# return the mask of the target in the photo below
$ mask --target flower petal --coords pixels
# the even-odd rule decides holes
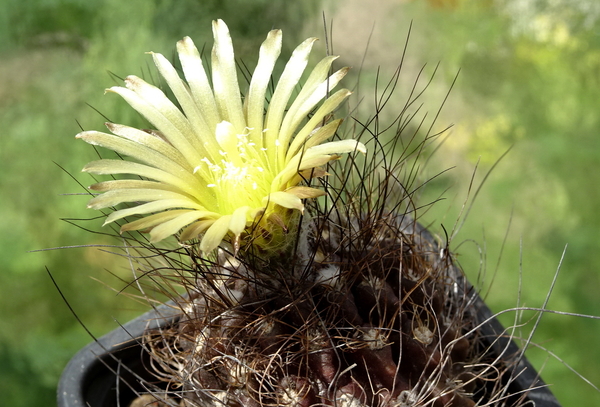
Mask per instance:
[[[320,61],[313,69],[311,73],[302,87],[302,89],[296,98],[293,105],[290,107],[290,111],[293,115],[295,111],[314,91],[328,76],[332,65],[335,60],[339,58],[338,56],[327,56]]]
[[[191,240],[196,238],[213,224],[216,221],[213,219],[208,219],[206,220],[199,220],[184,228],[180,235],[180,240],[183,242]]]
[[[216,220],[205,232],[200,244],[200,250],[204,253],[210,252],[218,246],[221,242],[229,230],[229,226],[231,215],[225,215]]]
[[[318,103],[321,100],[329,94],[345,76],[348,72],[350,68],[346,67],[337,71],[328,78],[319,84],[313,92],[307,95],[307,97],[299,107],[295,115],[304,116],[308,114]]]
[[[259,54],[259,59],[256,67],[253,73],[246,100],[247,104],[246,111],[247,124],[251,131],[251,140],[260,147],[263,147],[262,132],[263,134],[263,121],[265,105],[265,95],[276,61],[280,54],[282,42],[282,34],[281,30],[271,30],[267,36],[266,40],[262,43]]]
[[[199,199],[207,204],[214,201],[209,189],[204,186],[191,174],[175,164],[169,165],[164,165],[169,171],[155,168],[142,164],[129,161],[104,159],[102,160],[94,161],[87,164],[82,171],[100,175],[105,174],[111,175],[124,174],[136,175],[155,180],[178,188],[183,192]],[[162,164],[171,164],[167,162]]]
[[[148,147],[162,154],[173,161],[184,167],[188,165],[183,155],[176,149],[165,139],[157,135],[156,132],[145,131],[123,125],[108,122],[104,124],[112,133],[116,135]]]
[[[347,153],[357,151],[366,154],[367,150],[365,145],[357,140],[349,139],[339,140],[326,143],[314,146],[307,149],[304,156],[308,158],[314,156],[326,154]],[[303,167],[301,164],[301,168]]]
[[[332,154],[330,155],[326,154],[324,155],[320,154],[318,155],[306,157],[302,157],[300,166],[298,171],[301,171],[319,167],[326,164],[330,161],[335,160],[340,158],[340,155]]]
[[[288,104],[289,99],[303,72],[308,62],[308,57],[316,38],[310,38],[306,40],[295,49],[282,74],[278,82],[274,93],[270,101],[265,122],[265,146],[268,154],[271,159],[277,156],[277,141],[283,116]]]
[[[182,170],[189,170],[191,167],[185,162],[183,166],[179,163],[170,159],[160,151],[144,144],[117,136],[105,133],[94,131],[85,131],[75,136],[90,144],[104,147],[112,150],[120,154],[129,156],[158,168],[178,168]]]
[[[127,223],[121,227],[121,233],[128,231],[137,230],[143,230],[151,228],[157,225],[165,222],[175,218],[183,214],[188,213],[194,211],[186,210],[171,210],[147,216],[135,221]]]
[[[133,189],[138,188],[142,188],[161,189],[176,192],[182,192],[174,186],[165,184],[159,182],[144,180],[139,180],[125,179],[123,180],[112,180],[100,182],[89,186],[89,190],[90,189],[97,192],[104,192],[112,190]]]
[[[239,236],[243,231],[245,229],[248,222],[248,215],[251,210],[250,206],[245,206],[235,210],[231,217],[229,224],[229,229],[235,236]]]
[[[201,160],[202,156],[208,155],[208,152],[197,142],[191,141],[196,137],[194,133],[191,129],[188,120],[173,122],[165,116],[162,111],[158,109],[137,93],[130,89],[119,87],[112,87],[106,91],[119,94],[122,98],[159,130],[175,148],[183,154],[190,166],[195,166]],[[160,99],[166,98],[164,94]]]
[[[201,205],[196,204],[188,200],[164,199],[157,201],[151,202],[120,210],[111,213],[105,220],[104,225],[129,216],[145,214],[174,209],[192,209],[202,217],[207,216],[214,213],[205,210]]]
[[[310,135],[304,144],[303,148],[307,149],[314,146],[322,144],[324,141],[332,137],[335,133],[339,127],[343,120],[344,119],[339,119],[331,122],[319,128]]]
[[[263,203],[273,203],[289,209],[297,209],[303,212],[304,206],[300,198],[293,194],[287,192],[281,191],[273,192],[268,196],[264,198]]]
[[[92,199],[88,203],[88,208],[95,209],[101,209],[118,205],[118,204],[128,202],[149,202],[167,199],[172,199],[189,200],[192,202],[190,198],[185,195],[178,193],[169,191],[154,189],[126,189],[124,190],[114,190],[108,191]]]
[[[245,165],[242,161],[239,153],[238,146],[239,139],[234,127],[232,124],[226,121],[223,121],[217,125],[215,136],[217,142],[219,146],[225,153],[227,160],[242,168]]]
[[[280,130],[279,140],[283,145],[289,143],[292,135],[298,126],[314,108],[338,83],[346,74],[349,68],[343,68],[332,75],[321,83],[310,93],[304,94],[302,99],[298,98],[287,113]],[[320,121],[326,115],[332,112],[351,92],[347,90],[342,90],[333,96],[342,99],[333,99],[330,97],[323,106],[323,114],[316,122]]]
[[[296,185],[291,182],[293,180],[298,181],[297,174],[301,171],[307,170],[327,164],[330,161],[339,158],[339,155],[321,154],[311,154],[307,155],[306,152],[296,154],[277,175],[271,185],[271,191],[272,193],[279,190],[284,190],[290,186]]]
[[[302,186],[296,186],[298,187],[293,187],[286,190],[287,193],[292,194],[296,196],[301,199],[314,198],[325,195],[327,193],[321,189],[314,188]]]
[[[246,126],[242,108],[240,93],[234,56],[234,52],[231,37],[227,25],[221,20],[213,21],[213,26],[214,44],[212,54],[212,77],[214,93],[218,109],[222,120],[226,120],[233,124],[238,133],[242,133]]]
[[[151,53],[156,66],[163,77],[166,81],[169,87],[173,92],[177,100],[181,106],[184,112],[186,117],[197,134],[211,134],[213,129],[206,122],[198,106],[193,99],[190,92],[181,79],[175,69],[167,59],[161,54]],[[208,139],[207,142],[210,143],[210,139]]]
[[[131,74],[125,80],[126,87],[139,95],[153,107],[172,125],[185,137],[187,142],[191,144],[195,150],[189,152],[188,156],[197,163],[199,155],[217,157],[218,151],[214,142],[212,142],[212,133],[208,126],[196,127],[179,109],[160,89]],[[187,93],[187,88],[180,91]],[[202,137],[202,135],[207,135],[210,137]],[[192,102],[191,101],[187,101],[188,105]],[[193,106],[188,106],[192,110]]]
[[[202,60],[198,51],[192,40],[188,37],[185,37],[177,43],[177,49],[184,74],[194,100],[202,114],[211,132],[215,129],[217,123],[221,121],[217,109],[215,98],[207,76],[203,66]]]
[[[346,89],[341,89],[325,101],[317,110],[311,118],[296,135],[286,155],[281,156],[288,160],[297,153],[299,148],[306,139],[317,126],[322,122],[326,115],[330,114],[334,110],[352,93]]]
[[[152,229],[150,233],[151,237],[150,242],[157,242],[177,233],[180,230],[191,223],[196,221],[204,216],[204,213],[199,211],[190,211],[180,215],[175,218],[159,224]]]
[[[319,145],[324,141],[333,136],[343,119],[338,119],[316,129],[309,134],[304,134],[300,137],[295,137],[288,150],[286,160],[288,160],[294,155],[298,153],[301,148],[305,150],[315,145]]]

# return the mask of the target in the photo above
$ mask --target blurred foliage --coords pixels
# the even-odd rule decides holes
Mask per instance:
[[[517,305],[518,279],[522,277],[521,305],[541,306],[566,242],[569,246],[549,308],[598,315],[600,253],[596,239],[600,224],[595,208],[600,201],[597,165],[600,160],[600,116],[596,108],[600,87],[600,9],[595,1],[443,0],[401,2],[382,0],[369,5],[369,13],[348,8],[351,3],[332,0],[336,7],[331,19],[352,31],[361,28],[343,20],[349,13],[369,25],[379,3],[385,11],[378,23],[388,31],[378,59],[365,62],[360,79],[368,84],[377,78],[376,65],[395,70],[410,21],[414,22],[407,59],[434,62],[441,61],[437,84],[427,91],[437,106],[458,70],[462,73],[437,123],[440,128],[456,122],[451,135],[429,163],[430,176],[453,165],[457,168],[431,181],[422,199],[430,201],[451,185],[447,201],[434,205],[425,217],[442,237],[441,223],[451,232],[466,196],[470,178],[478,161],[476,184],[508,147],[514,147],[492,172],[452,245],[472,281],[481,280],[490,305],[496,311]],[[129,74],[155,78],[147,50],[173,55],[175,42],[187,34],[200,46],[213,44],[209,21],[222,17],[229,25],[240,58],[253,66],[257,48],[270,28],[283,28],[285,55],[306,36],[305,23],[321,26],[319,2],[220,0],[6,0],[0,3],[0,121],[3,125],[0,141],[0,209],[5,220],[0,226],[0,311],[0,390],[4,404],[14,406],[53,405],[57,378],[69,358],[90,340],[61,299],[45,270],[46,266],[82,321],[97,336],[140,313],[144,307],[104,286],[122,289],[131,278],[130,271],[119,257],[85,245],[115,243],[109,239],[74,226],[60,218],[89,219],[98,215],[85,209],[85,191],[70,175],[86,185],[92,181],[79,173],[82,166],[95,157],[95,151],[72,137],[82,129],[101,129],[106,119],[141,126],[141,118],[116,97],[102,96],[102,90]],[[597,345],[600,329],[597,321],[546,314],[534,338],[596,384],[600,384],[600,349]],[[529,354],[537,368],[544,366],[544,377],[564,405],[598,406],[600,395],[544,351]],[[364,47],[350,35],[333,36],[337,49]],[[101,230],[99,218],[79,223],[95,231]],[[26,251],[72,245],[85,247],[30,253]],[[496,264],[509,222],[511,226],[498,268]],[[502,315],[504,324],[513,324],[514,313]],[[343,61],[357,67],[358,59]]]

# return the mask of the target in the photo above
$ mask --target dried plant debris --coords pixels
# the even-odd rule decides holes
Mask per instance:
[[[221,250],[214,265],[198,264],[189,295],[179,303],[183,314],[178,322],[160,331],[148,331],[144,341],[151,354],[156,376],[167,385],[168,405],[203,406],[331,406],[350,407],[375,406],[458,406],[490,405],[501,391],[484,385],[488,381],[496,381],[509,366],[486,356],[475,329],[474,292],[466,287],[464,277],[429,233],[408,216],[388,215],[374,219],[316,219],[307,238],[311,257],[297,256],[295,261],[284,260],[261,263],[255,257],[243,262]]]

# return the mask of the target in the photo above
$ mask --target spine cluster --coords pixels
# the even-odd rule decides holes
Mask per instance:
[[[426,230],[408,216],[389,215],[376,218],[316,218],[308,226],[307,251],[290,258],[272,259],[266,264],[254,258],[244,262],[222,251],[214,264],[197,265],[189,296],[180,304],[184,315],[177,324],[161,332],[149,332],[146,339],[154,359],[157,374],[169,384],[171,403],[178,399],[186,406],[330,406],[351,407],[374,406],[474,406],[482,395],[473,392],[480,379],[473,354],[475,337],[463,335],[473,327],[474,319],[469,309],[470,295],[465,290],[463,276]]]

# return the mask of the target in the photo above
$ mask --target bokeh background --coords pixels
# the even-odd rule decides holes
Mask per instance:
[[[144,306],[117,292],[132,276],[121,258],[91,245],[111,244],[115,241],[87,230],[101,231],[99,218],[74,226],[69,219],[88,219],[98,215],[85,209],[85,190],[77,183],[90,184],[91,180],[80,174],[81,167],[96,156],[92,148],[73,138],[82,129],[102,129],[105,116],[116,122],[141,125],[140,119],[115,96],[101,94],[129,73],[152,78],[155,74],[147,50],[173,55],[175,42],[187,34],[198,44],[212,45],[210,20],[222,17],[230,26],[239,57],[253,67],[258,46],[270,28],[283,28],[286,55],[306,36],[324,37],[323,12],[332,34],[333,53],[344,55],[340,62],[353,66],[352,80],[359,79],[364,111],[370,107],[378,67],[381,80],[388,79],[399,64],[411,22],[412,28],[401,80],[388,109],[390,115],[403,104],[420,69],[425,63],[424,78],[437,73],[422,99],[429,121],[436,113],[459,69],[461,73],[433,129],[454,125],[423,170],[424,178],[453,167],[429,183],[421,198],[426,202],[448,192],[422,216],[436,233],[457,230],[450,245],[473,282],[480,285],[492,310],[499,311],[519,304],[534,307],[542,306],[566,243],[568,247],[548,308],[555,310],[600,316],[600,215],[596,207],[600,204],[600,3],[594,0],[412,0],[336,0],[291,2],[282,0],[8,0],[0,2],[0,336],[0,404],[14,406],[54,405],[57,380],[69,357],[91,340],[61,298],[48,275],[49,270],[73,309],[94,335],[102,335],[145,310]],[[533,339],[538,345],[527,354],[564,406],[600,406],[600,394],[578,375],[600,386],[600,321],[545,313]],[[500,317],[509,326],[518,316],[527,322],[534,314],[510,312]],[[509,146],[513,149],[497,164],[473,201],[474,191]],[[65,246],[79,246],[57,250],[31,251]],[[315,53],[325,54],[324,40]]]

